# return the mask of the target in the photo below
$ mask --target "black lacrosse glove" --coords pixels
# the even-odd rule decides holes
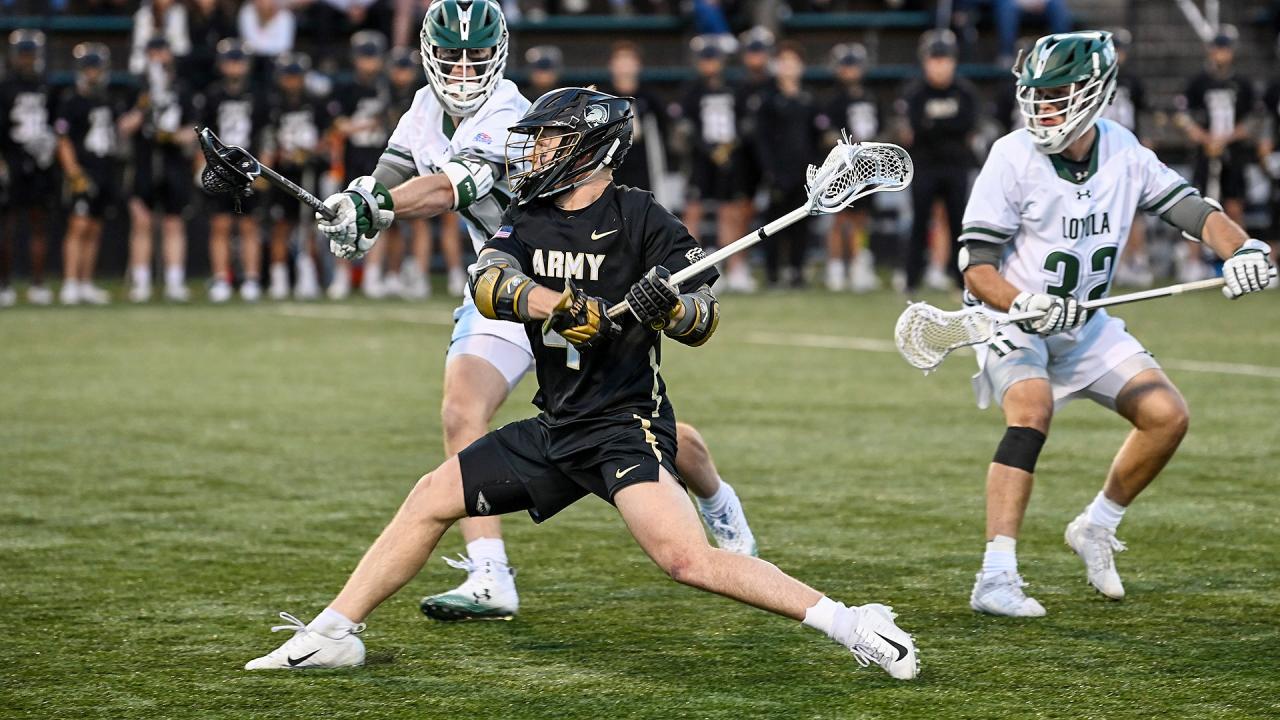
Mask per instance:
[[[564,291],[552,312],[544,322],[542,329],[544,334],[554,330],[578,349],[588,348],[619,334],[620,328],[606,313],[605,302],[599,298],[589,296],[576,287],[571,280],[566,279]]]
[[[664,267],[659,265],[652,268],[638,281],[632,285],[625,297],[630,312],[638,321],[654,330],[661,330],[667,325],[671,314],[679,303],[679,294],[677,288],[670,282],[671,272]]]

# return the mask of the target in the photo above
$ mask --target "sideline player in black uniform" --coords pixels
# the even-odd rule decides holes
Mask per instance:
[[[141,78],[143,86],[126,132],[134,133],[132,195],[129,201],[131,224],[130,247],[130,301],[145,302],[150,300],[153,228],[152,213],[157,209],[163,214],[162,229],[165,299],[183,303],[190,298],[185,282],[186,245],[187,241],[183,214],[187,208],[193,183],[192,154],[195,134],[189,131],[196,118],[195,98],[177,72],[171,48],[164,36],[155,36],[146,45],[145,77]]]
[[[69,213],[63,248],[64,279],[59,295],[61,304],[72,305],[82,302],[99,305],[110,302],[108,292],[92,283],[106,211],[118,200],[119,145],[117,124],[127,111],[121,102],[109,94],[107,85],[110,62],[109,49],[101,43],[88,42],[76,45],[73,52],[76,73],[74,86],[66,90],[60,100],[54,126],[58,139],[58,158],[63,171]]]
[[[681,103],[671,106],[671,115],[679,121],[691,147],[689,180],[683,222],[695,236],[700,232],[705,204],[711,201],[716,207],[717,245],[723,247],[745,234],[746,222],[740,210],[746,191],[739,172],[742,142],[739,133],[737,95],[724,76],[727,48],[724,36],[702,35],[693,38],[690,43],[698,76],[685,89]],[[749,292],[756,288],[743,253],[726,260],[726,283],[729,290]]]
[[[1265,89],[1263,110],[1267,131],[1259,145],[1259,159],[1265,171],[1272,181],[1271,227],[1272,231],[1273,264],[1280,264],[1280,204],[1280,67],[1273,63],[1273,76]],[[1278,36],[1275,47],[1275,56],[1280,61],[1280,36]],[[1280,284],[1274,283],[1268,286],[1276,289]]]
[[[629,153],[629,162],[615,171],[615,182],[635,188],[657,192],[666,172],[666,150],[663,139],[666,131],[665,114],[658,98],[640,85],[640,76],[644,65],[640,46],[628,39],[613,43],[608,64],[610,80],[604,89],[610,94],[633,97],[633,114],[635,118],[632,149]]]
[[[311,59],[303,53],[293,52],[280,55],[275,62],[276,92],[267,100],[263,142],[265,161],[284,177],[299,178],[304,186],[311,186],[324,167],[322,137],[326,129],[329,118],[322,103],[307,91],[305,77],[311,66]],[[269,282],[268,297],[273,300],[287,299],[289,293],[288,248],[290,238],[299,224],[299,215],[303,207],[294,197],[274,187],[269,191],[268,216],[271,221]],[[308,263],[315,267],[315,243],[305,243],[299,249],[299,256],[309,253]]]
[[[374,30],[364,30],[352,35],[351,42],[354,72],[351,80],[336,87],[330,103],[330,113],[334,116],[333,127],[344,138],[341,162],[348,183],[376,165],[385,147],[391,131],[388,121],[389,91],[384,73],[384,57],[387,47],[386,37]],[[383,294],[381,266],[385,250],[376,244],[364,260],[363,291],[368,297],[380,298]],[[336,263],[334,277],[328,292],[330,299],[344,299],[350,292],[350,260],[339,259]]]
[[[1177,100],[1181,111],[1175,120],[1198,149],[1192,185],[1204,189],[1205,196],[1220,200],[1227,215],[1238,224],[1244,226],[1245,167],[1252,154],[1248,141],[1250,134],[1247,122],[1255,103],[1252,79],[1233,69],[1238,32],[1233,25],[1222,25],[1207,48],[1208,59],[1205,69],[1191,80],[1184,95]],[[1202,245],[1188,241],[1184,248],[1188,252],[1180,272],[1180,281],[1190,281],[1210,276],[1212,272],[1204,262]]]
[[[712,268],[676,289],[667,270],[686,267],[704,255],[686,229],[648,193],[614,185],[610,172],[628,150],[632,118],[628,100],[587,89],[567,88],[542,96],[512,130],[510,157],[523,157],[510,175],[517,202],[481,253],[471,278],[478,309],[488,317],[523,323],[536,356],[539,415],[489,433],[421,479],[335,599],[309,626],[293,619],[295,636],[271,653],[247,663],[246,670],[362,665],[366,651],[358,636],[366,616],[418,573],[446,529],[462,517],[526,511],[540,523],[589,493],[614,504],[643,550],[676,581],[802,621],[852,650],[861,664],[877,663],[895,678],[911,679],[918,673],[912,638],[896,626],[888,609],[879,603],[846,608],[762,560],[710,547],[694,510],[674,471],[675,419],[659,370],[662,334],[689,345],[702,345],[715,330],[719,310],[709,286],[717,277]],[[606,304],[625,299],[634,310],[616,323],[606,315]]]
[[[241,147],[256,156],[265,124],[265,98],[251,83],[249,50],[240,39],[225,38],[217,46],[219,80],[203,97],[203,124],[213,129],[224,145]],[[243,281],[240,286],[241,299],[253,303],[261,297],[261,274],[262,252],[258,194],[245,198],[235,198],[223,195],[206,197],[212,208],[210,219],[209,250],[212,279],[208,295],[211,302],[220,303],[230,300],[232,293],[232,258],[231,239],[234,223],[239,232]]]
[[[1112,101],[1104,110],[1101,117],[1115,121],[1135,134],[1144,144],[1148,144],[1141,133],[1140,122],[1147,109],[1145,85],[1128,63],[1128,54],[1133,38],[1127,29],[1117,27],[1112,33],[1118,67],[1115,93]],[[1144,213],[1138,213],[1133,221],[1123,255],[1117,261],[1113,280],[1117,286],[1148,287],[1155,282],[1150,268],[1149,256],[1146,245],[1146,218]]]
[[[878,103],[873,93],[864,86],[863,80],[867,62],[867,50],[859,43],[836,44],[831,53],[832,66],[837,85],[834,94],[818,117],[819,127],[826,131],[826,146],[835,146],[842,129],[848,132],[851,142],[874,141],[880,133],[882,120]],[[873,291],[879,287],[879,278],[875,275],[874,260],[869,248],[869,213],[865,204],[842,211],[833,216],[827,239],[826,287],[833,291],[850,290],[857,293]]]
[[[46,305],[52,302],[52,291],[44,285],[49,212],[56,197],[53,171],[56,140],[50,123],[54,100],[44,75],[45,36],[40,30],[14,30],[9,37],[10,77],[0,83],[0,163],[8,177],[8,199],[0,216],[0,307],[14,304],[16,296],[10,285],[19,218],[25,215],[29,237],[30,278],[27,299],[31,304]]]

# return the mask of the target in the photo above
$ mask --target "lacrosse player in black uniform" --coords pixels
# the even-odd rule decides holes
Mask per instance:
[[[303,53],[291,52],[279,56],[275,63],[277,92],[272,93],[266,105],[264,128],[264,162],[285,177],[302,179],[305,186],[324,168],[322,139],[329,117],[322,103],[307,91],[305,77],[311,66],[310,58]],[[273,186],[269,194],[268,215],[271,221],[270,260],[268,297],[273,300],[285,300],[289,295],[288,251],[289,240],[299,223],[299,215],[303,207],[295,197]],[[308,262],[315,267],[315,244],[307,241],[299,249],[300,265],[302,255],[309,254]]]
[[[333,128],[344,137],[342,163],[348,183],[376,166],[391,134],[388,113],[390,94],[384,71],[384,56],[387,50],[387,40],[381,33],[371,30],[356,32],[351,39],[354,72],[351,80],[336,87],[330,102],[330,113],[334,116]],[[383,296],[381,264],[385,250],[376,244],[364,259],[363,293],[377,299]],[[340,258],[336,263],[334,277],[328,291],[330,299],[343,299],[350,293],[350,261]],[[305,279],[300,272],[299,285],[303,285]]]
[[[8,199],[0,214],[0,307],[14,304],[17,296],[10,286],[16,234],[20,215],[27,219],[31,276],[26,298],[31,304],[46,305],[52,303],[52,291],[43,284],[47,244],[47,224],[53,201],[57,196],[53,180],[54,158],[56,142],[51,123],[54,101],[52,92],[44,76],[45,35],[37,30],[15,30],[9,37],[9,77],[0,83],[0,166],[8,178]]]
[[[109,49],[101,43],[89,42],[76,45],[73,54],[76,70],[75,85],[64,92],[59,104],[54,125],[58,138],[58,158],[63,171],[65,192],[69,213],[63,248],[64,279],[59,295],[61,304],[72,305],[82,302],[100,305],[110,301],[108,292],[93,284],[93,276],[106,210],[116,203],[119,168],[118,155],[119,145],[117,123],[127,112],[122,102],[109,94],[107,84],[110,60]]]
[[[1132,132],[1145,144],[1149,145],[1140,131],[1140,123],[1147,108],[1145,84],[1128,63],[1128,51],[1132,44],[1131,32],[1123,28],[1118,28],[1111,32],[1118,65],[1115,97],[1102,113],[1101,117],[1115,121]],[[1144,212],[1134,217],[1124,254],[1117,261],[1114,276],[1114,285],[1143,288],[1150,287],[1154,281],[1146,245],[1147,226]]]
[[[295,636],[266,656],[248,662],[246,669],[354,666],[364,662],[364,646],[357,636],[370,612],[408,582],[420,570],[444,531],[462,517],[526,511],[540,523],[589,493],[615,505],[640,546],[675,580],[804,622],[851,649],[861,664],[877,663],[897,679],[915,678],[917,665],[913,639],[894,624],[888,608],[878,604],[848,607],[829,599],[762,560],[710,547],[674,467],[676,421],[659,372],[661,335],[695,347],[708,340],[717,326],[718,306],[709,286],[718,277],[713,267],[675,288],[668,273],[696,262],[704,254],[682,224],[645,192],[615,185],[610,174],[629,148],[632,120],[629,100],[582,88],[567,88],[543,95],[512,130],[508,152],[515,202],[473,268],[471,282],[478,309],[488,317],[523,323],[536,357],[540,414],[489,433],[421,479],[330,606],[308,626],[293,618]],[[632,310],[613,321],[606,315],[606,304],[625,299]]]
[[[875,140],[881,132],[882,117],[875,95],[866,88],[863,82],[867,61],[867,50],[859,43],[836,44],[831,53],[832,66],[837,83],[835,92],[818,117],[819,127],[825,131],[826,146],[835,146],[842,129],[849,134],[849,140],[855,143]],[[866,204],[856,208],[848,208],[833,216],[827,240],[826,287],[833,291],[849,290],[860,293],[876,290],[880,286],[869,245],[868,229],[870,219]]]
[[[196,118],[195,98],[176,71],[175,60],[167,40],[158,35],[147,42],[142,89],[125,131],[134,135],[132,175],[132,196],[129,201],[131,224],[130,247],[130,301],[145,302],[150,299],[153,231],[152,212],[158,210],[163,213],[162,226],[165,298],[175,302],[184,302],[190,298],[185,282],[186,234],[183,218],[191,195],[193,167],[191,157],[195,137],[190,129]]]
[[[249,50],[239,39],[227,38],[218,43],[217,49],[220,80],[205,96],[203,102],[204,126],[212,128],[224,145],[241,147],[253,155],[258,152],[266,119],[266,99],[251,83]],[[232,293],[232,258],[231,239],[234,222],[239,232],[243,281],[240,286],[241,299],[253,303],[261,298],[261,228],[258,215],[259,201],[256,193],[248,198],[220,195],[207,198],[212,205],[209,245],[210,262],[213,277],[209,292],[210,302],[221,303],[230,300]]]

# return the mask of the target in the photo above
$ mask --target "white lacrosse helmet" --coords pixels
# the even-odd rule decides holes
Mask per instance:
[[[1116,52],[1111,33],[1103,31],[1083,31],[1050,35],[1038,39],[1028,54],[1020,54],[1013,68],[1017,81],[1016,95],[1019,108],[1035,146],[1045,154],[1059,154],[1088,131],[1114,96],[1117,82]]]
[[[470,116],[490,97],[503,75],[508,53],[508,30],[500,5],[493,0],[434,0],[427,9],[420,34],[421,58],[430,86],[446,111],[453,116]]]

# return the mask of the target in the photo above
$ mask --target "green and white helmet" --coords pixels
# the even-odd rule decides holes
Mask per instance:
[[[1012,71],[1017,78],[1016,96],[1019,108],[1034,143],[1041,152],[1048,154],[1060,153],[1087,132],[1114,96],[1117,80],[1116,52],[1111,33],[1103,31],[1084,31],[1049,35],[1039,39],[1028,53],[1019,55]]]
[[[508,30],[500,5],[494,0],[433,0],[427,10],[420,34],[422,63],[430,86],[447,112],[456,116],[467,116],[475,112],[492,93],[503,74],[508,53]]]

